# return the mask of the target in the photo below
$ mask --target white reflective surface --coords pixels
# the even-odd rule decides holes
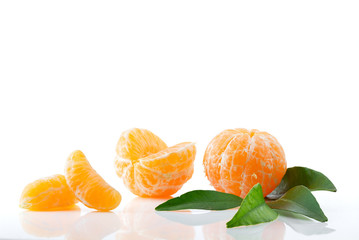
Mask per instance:
[[[145,199],[136,197],[120,204],[119,208],[111,212],[98,212],[81,206],[69,211],[49,212],[40,212],[24,211],[19,209],[12,211],[8,210],[0,217],[0,238],[19,239],[39,239],[44,238],[67,239],[136,239],[144,240],[151,239],[201,239],[224,240],[242,239],[259,240],[306,239],[338,239],[342,237],[346,239],[357,239],[359,234],[358,227],[357,207],[353,204],[343,204],[339,209],[333,201],[322,204],[323,209],[330,220],[326,223],[321,223],[302,217],[282,213],[276,221],[270,223],[247,227],[227,229],[225,224],[235,213],[237,209],[221,211],[198,211],[157,212],[153,209],[165,199]]]

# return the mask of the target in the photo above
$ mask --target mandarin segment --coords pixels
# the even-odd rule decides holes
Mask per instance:
[[[221,156],[226,149],[228,145],[235,136],[235,135],[246,131],[245,129],[229,129],[224,131],[213,139],[206,149],[204,159],[211,159],[211,161],[204,160],[205,168],[205,173],[209,179],[220,179],[220,173],[221,169],[220,164],[222,160]],[[216,190],[220,191],[224,191],[221,184],[216,181],[211,181],[212,185],[214,186]]]
[[[115,159],[115,167],[117,175],[123,178],[124,183],[133,194],[143,197],[162,197],[171,195],[178,191],[191,177],[193,173],[193,162],[195,158],[196,150],[194,143],[188,142],[181,143],[171,147],[169,147],[158,137],[148,130],[135,128],[124,132],[121,136],[116,149],[117,155]]]
[[[115,166],[116,172],[119,177],[122,177],[126,168],[130,166],[132,162],[137,162],[139,159],[158,152],[162,150],[167,148],[167,145],[157,136],[150,131],[145,129],[133,128],[122,133],[116,147],[116,151],[117,155],[115,159]]]
[[[194,143],[188,142],[184,142],[171,147],[165,149],[159,152],[146,157],[139,160],[140,164],[143,166],[153,170],[153,171],[157,171],[161,173],[169,173],[184,170],[182,169],[187,169],[193,164],[194,155],[196,151]]]
[[[205,173],[207,177],[216,190],[229,193],[235,194],[243,198],[256,183],[260,183],[263,188],[264,197],[272,192],[280,182],[286,171],[287,166],[283,149],[275,137],[268,133],[255,130],[249,130],[240,128],[226,130],[217,135],[209,144],[205,152],[203,162],[205,169]]]
[[[85,155],[81,151],[77,150],[70,154],[67,160],[65,168],[65,174],[67,182],[70,188],[75,194],[78,199],[86,206],[92,208],[102,211],[106,211],[111,210],[115,208],[120,204],[121,200],[121,196],[119,192],[112,187],[92,168]]]
[[[26,209],[38,211],[57,210],[64,210],[74,205],[77,201],[76,197],[69,187],[66,181],[65,176],[58,174],[48,177],[42,178],[35,181],[27,185],[24,189],[21,196],[20,201],[20,207]]]
[[[193,173],[193,166],[189,166],[191,167],[178,172],[167,174],[159,173],[144,167],[140,164],[136,164],[135,169],[135,181],[137,189],[141,192],[140,196],[147,197],[158,197],[169,196],[177,192],[182,186],[186,182],[190,179]]]
[[[122,133],[119,140],[117,144],[116,150],[117,154],[120,158],[135,161],[139,159],[160,151],[168,147],[158,136],[157,136],[150,131],[145,129],[134,128],[126,131]]]

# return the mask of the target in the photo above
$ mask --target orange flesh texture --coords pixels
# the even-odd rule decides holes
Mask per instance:
[[[126,172],[124,180],[125,185],[135,194],[142,197],[162,197],[171,195],[178,191],[182,187],[184,183],[190,179],[193,173],[193,163],[196,150],[193,143],[181,143],[140,160],[136,163],[130,165]],[[153,163],[150,161],[153,155]]]
[[[137,161],[139,159],[158,152],[168,147],[160,138],[148,130],[144,129],[134,128],[123,132],[118,142],[116,149],[118,156],[124,159],[128,159],[133,161]]]
[[[120,204],[121,200],[121,196],[119,192],[113,188],[93,169],[85,156],[81,151],[77,150],[72,153],[69,157],[66,163],[65,172],[66,179],[68,184],[70,188],[75,194],[78,199],[85,205],[90,208],[93,208],[102,211],[106,211],[111,210],[115,208]]]
[[[124,173],[124,170],[132,164],[136,163],[139,159],[160,151],[167,148],[167,145],[157,136],[148,130],[144,129],[134,128],[126,131],[122,133],[116,147],[116,151],[117,155],[115,161],[115,167],[117,175],[121,178]]]
[[[256,183],[261,183],[264,196],[269,195],[280,182],[286,171],[287,166],[283,149],[277,140],[271,135],[265,132],[261,132],[257,130],[237,129],[230,129],[224,131],[218,135],[211,141],[206,150],[204,158],[205,173],[207,177],[216,190],[229,193],[235,194],[243,198]]]
[[[178,191],[182,187],[184,183],[190,179],[193,173],[193,163],[196,153],[196,149],[193,143],[187,142],[178,144],[168,148],[166,144],[158,137],[148,130],[142,129],[132,129],[123,133],[117,146],[117,151],[118,155],[115,160],[115,166],[117,174],[122,177],[125,185],[129,188],[132,193],[142,197],[163,197],[171,195]]]
[[[65,210],[74,205],[77,201],[76,197],[70,189],[66,182],[65,176],[58,174],[48,177],[42,178],[35,181],[27,185],[23,191],[20,200],[20,207],[23,208],[36,211],[64,210]]]

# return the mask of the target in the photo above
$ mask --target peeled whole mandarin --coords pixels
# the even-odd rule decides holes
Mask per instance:
[[[287,169],[287,165],[283,149],[275,137],[266,132],[263,132],[255,129],[249,130],[241,128],[225,130],[216,136],[209,144],[206,149],[203,161],[206,175],[213,187],[218,191],[234,194],[243,198],[255,184],[259,183],[262,185],[264,197],[272,192],[279,184]]]

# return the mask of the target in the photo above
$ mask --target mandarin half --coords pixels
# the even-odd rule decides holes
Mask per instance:
[[[255,184],[260,183],[263,189],[264,197],[272,192],[279,184],[287,169],[287,165],[283,149],[275,137],[266,132],[259,131],[255,129],[249,130],[241,128],[229,129],[222,132],[215,137],[209,144],[206,149],[203,161],[206,175],[213,187],[218,191],[234,194],[243,198]]]
[[[188,142],[181,143],[171,147],[169,147],[157,136],[148,130],[145,129],[133,128],[122,133],[117,145],[116,150],[117,155],[115,159],[115,167],[117,175],[123,179],[124,183],[130,191],[136,195],[143,197],[163,197],[171,195],[177,192],[191,177],[193,173],[193,162],[195,158],[196,150],[194,143]]]

